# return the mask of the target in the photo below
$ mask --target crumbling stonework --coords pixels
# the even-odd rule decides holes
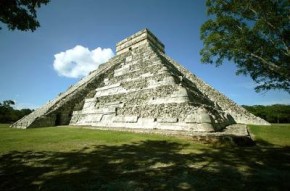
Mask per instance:
[[[119,128],[169,130],[187,132],[216,132],[221,131],[229,125],[237,123],[246,124],[260,124],[267,125],[267,122],[251,114],[217,91],[205,83],[166,55],[164,51],[164,46],[147,28],[129,37],[117,44],[117,55],[84,78],[65,92],[61,94],[54,100],[49,102],[39,109],[13,124],[13,127],[22,128],[62,125],[78,125],[113,128]]]

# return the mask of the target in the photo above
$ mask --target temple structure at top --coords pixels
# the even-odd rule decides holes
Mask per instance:
[[[262,119],[253,115],[210,86],[165,54],[164,45],[148,29],[144,29],[123,40],[116,44],[116,55],[66,91],[40,108],[16,122],[12,126],[18,128],[27,128],[48,126],[69,125],[77,125],[94,127],[115,129],[119,128],[126,129],[137,129],[167,132],[182,132],[189,135],[195,132],[209,133],[224,132],[230,126],[234,124],[250,124],[269,125],[269,123]],[[243,133],[248,134],[245,127]]]
[[[163,43],[151,32],[147,29],[144,29],[125,39],[116,44],[116,54],[119,55],[128,51],[130,51],[139,47],[143,45],[149,45],[155,48],[163,53],[165,53],[164,49],[165,47]]]

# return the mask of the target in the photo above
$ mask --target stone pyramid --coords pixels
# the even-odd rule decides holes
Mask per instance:
[[[116,128],[144,129],[161,130],[168,130],[194,132],[216,132],[221,131],[231,124],[255,124],[268,125],[269,123],[253,115],[207,84],[190,72],[167,56],[164,50],[164,46],[148,29],[144,29],[116,44],[116,51],[117,55],[104,64],[100,65],[98,69],[94,71],[54,99],[32,113],[13,124],[12,126],[18,128],[27,128],[48,126],[69,125]]]

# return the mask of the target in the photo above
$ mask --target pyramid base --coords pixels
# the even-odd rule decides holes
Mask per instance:
[[[247,126],[243,124],[235,124],[233,125],[227,126],[225,130],[221,132],[209,133],[202,134],[198,135],[199,134],[194,134],[192,137],[194,141],[196,141],[208,144],[217,144],[228,145],[247,146],[253,146],[256,144],[255,143],[252,139],[247,129]]]
[[[127,128],[114,127],[114,128],[103,127],[87,126],[73,126],[75,127],[79,127],[92,129],[103,130],[108,130],[128,132],[138,133],[153,134],[161,134],[167,136],[174,136],[181,137],[198,142],[206,144],[223,145],[249,146],[253,146],[256,143],[252,140],[250,135],[247,129],[247,126],[243,124],[234,124],[226,127],[223,131],[219,132],[198,132],[179,130],[169,130],[155,129]]]

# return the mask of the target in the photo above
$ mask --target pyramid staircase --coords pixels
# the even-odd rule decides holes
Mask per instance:
[[[269,125],[269,123],[253,115],[207,84],[167,56],[164,51],[164,46],[147,28],[125,39],[117,44],[117,55],[106,63],[101,65],[98,69],[92,72],[86,77],[53,100],[34,112],[13,124],[13,127],[22,128],[62,125],[70,125],[99,127],[103,127],[115,129],[125,128],[130,129],[145,129],[169,131],[196,132],[221,132],[226,129],[229,125],[236,124],[250,124]]]

